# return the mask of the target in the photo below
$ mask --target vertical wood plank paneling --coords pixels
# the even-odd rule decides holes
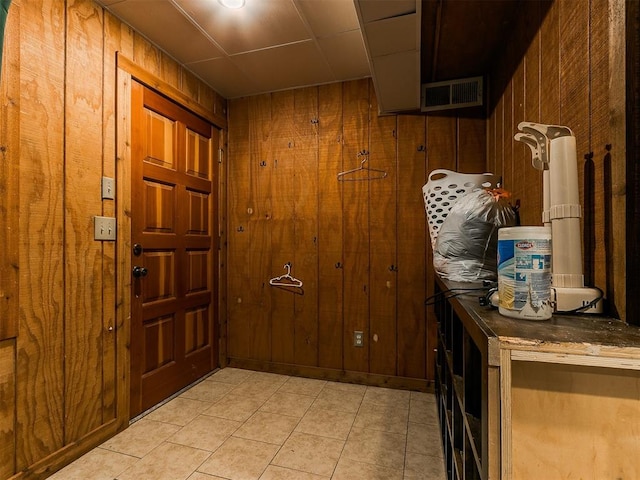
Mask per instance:
[[[590,43],[589,47],[590,63],[590,119],[589,126],[592,158],[585,162],[584,207],[585,243],[584,247],[585,263],[585,284],[595,285],[604,290],[607,298],[612,298],[612,290],[608,284],[607,277],[606,247],[612,244],[614,235],[610,220],[611,210],[611,203],[608,199],[611,189],[607,182],[611,175],[607,171],[611,166],[611,146],[613,141],[609,119],[610,104],[609,99],[609,17],[607,0],[592,0],[590,12]],[[604,241],[598,241],[598,232],[602,232]]]
[[[457,122],[455,116],[427,116],[426,121],[427,163],[427,174],[433,170],[441,168],[449,170],[455,170],[457,161]],[[426,310],[426,371],[427,377],[432,378],[435,372],[434,353],[437,343],[437,324],[433,305],[429,305]],[[433,254],[430,239],[425,244],[426,256],[426,287],[425,298],[431,297],[435,291],[435,271],[433,267]]]
[[[486,171],[486,144],[487,140],[486,125],[486,119],[471,117],[459,117],[457,120],[457,171],[464,173],[482,173]]]
[[[218,339],[218,365],[221,369],[227,366],[228,352],[227,348],[228,342],[228,288],[227,284],[228,272],[228,260],[227,256],[228,238],[228,181],[228,159],[226,155],[228,144],[226,130],[219,130],[218,152],[214,152],[214,159],[218,159],[218,176],[219,180],[218,187],[218,222],[216,226],[219,237],[219,263],[220,267],[217,273],[218,297],[217,313],[218,319],[217,327]],[[214,265],[214,276],[216,274]]]
[[[249,282],[250,267],[246,258],[250,243],[249,209],[253,209],[249,186],[250,177],[249,140],[249,99],[239,99],[232,102],[229,120],[229,143],[227,159],[228,171],[229,224],[228,249],[228,287],[229,307],[228,330],[228,352],[230,357],[249,358],[251,345],[246,336],[250,334],[251,320],[244,288]]]
[[[426,256],[425,245],[430,243],[425,226],[425,212],[421,192],[427,176],[426,165],[426,143],[425,116],[399,115],[397,129],[398,157],[397,190],[398,194],[397,249],[398,264],[397,281],[397,303],[398,361],[397,374],[404,377],[431,378],[432,372],[426,372],[426,321],[424,301],[426,288],[426,263],[432,260]]]
[[[17,422],[16,469],[21,470],[61,448],[63,444],[64,388],[63,364],[64,348],[63,314],[64,310],[63,210],[64,68],[64,43],[65,3],[57,0],[35,0],[21,3],[20,40],[21,49],[20,94],[21,121],[20,126],[21,177],[20,182],[20,329],[17,365],[19,376],[17,380]]]
[[[16,341],[13,339],[0,341],[0,478],[10,478],[15,472],[15,456],[16,440],[15,436],[16,382],[16,364],[15,359]]]
[[[354,331],[363,331],[365,339],[369,337],[369,301],[370,295],[369,272],[369,208],[370,202],[368,181],[347,181],[342,183],[343,195],[343,209],[344,299],[344,369],[349,370],[367,372],[369,368],[368,348],[354,347],[353,342]],[[344,138],[343,163],[345,170],[358,167],[362,159],[357,154],[363,150],[369,150],[369,79],[343,82],[343,126]]]
[[[161,78],[162,72],[162,53],[159,48],[151,44],[142,36],[138,33],[134,31],[133,40],[133,61],[149,73],[157,77]]]
[[[102,52],[102,10],[90,0],[69,0],[67,7],[67,75],[73,78],[84,78],[85,82],[67,82],[65,93],[65,161],[64,170],[65,291],[69,293],[65,299],[65,411],[74,413],[65,415],[65,444],[78,439],[102,424],[102,331],[102,308],[95,308],[102,303],[103,282],[102,243],[88,241],[86,233],[92,226],[92,216],[101,211],[102,111],[102,91],[94,86],[100,85],[103,67]],[[87,137],[95,140],[86,142]]]
[[[507,134],[511,144],[511,158],[508,160],[511,165],[511,184],[506,186],[512,195],[512,204],[519,200],[521,204],[527,202],[524,197],[525,185],[528,181],[529,175],[534,173],[530,160],[531,156],[529,148],[522,143],[515,141],[514,135],[517,131],[517,125],[526,119],[525,108],[525,61],[523,57],[519,63],[512,79],[512,119],[511,124],[508,124]]]
[[[318,130],[316,121],[318,117],[318,87],[311,87],[294,90],[294,111],[295,153],[294,198],[295,226],[294,245],[297,269],[296,274],[304,283],[304,295],[294,296],[295,327],[294,350],[294,360],[297,365],[317,366],[318,358],[318,219]]]
[[[616,165],[623,165],[625,161],[615,161],[613,155],[616,133],[625,130],[611,118],[624,109],[612,105],[624,96],[624,89],[616,80],[622,77],[610,72],[622,70],[611,66],[617,59],[623,59],[624,54],[613,46],[623,38],[620,17],[621,3],[602,0],[583,2],[559,0],[553,2],[526,2],[518,26],[504,45],[518,45],[524,38],[533,38],[524,56],[524,116],[540,123],[567,125],[576,135],[580,198],[583,209],[583,243],[585,283],[603,288],[608,299],[614,297],[611,314],[623,316],[624,304],[620,292],[624,290],[624,276],[613,274],[625,257],[620,250],[624,237],[618,233],[623,230],[624,192]],[[513,168],[515,188],[527,200],[522,204],[521,219],[524,224],[540,224],[542,182],[540,174],[528,166],[530,154],[526,153],[522,162],[531,173],[520,186],[517,175],[521,146],[516,145],[515,156],[511,161],[506,153],[504,157],[505,169]],[[505,132],[519,121],[517,105],[513,103],[514,119],[508,117],[509,98],[520,98],[520,70],[510,71],[506,65],[499,64],[491,76],[500,78],[510,75],[511,96],[507,88],[496,100],[489,127],[489,141],[493,142],[491,131],[495,125],[497,144],[500,144],[500,129]],[[617,140],[621,159],[625,155],[620,132]],[[510,56],[506,48],[505,57]]]
[[[541,39],[541,91],[540,122],[547,124],[560,124],[560,89],[559,36],[560,36],[558,19],[559,9],[559,2],[553,2],[544,18],[540,29]]]
[[[103,415],[103,422],[117,417],[116,385],[118,376],[116,370],[117,335],[116,288],[116,245],[111,242],[102,242],[102,273],[103,291],[102,312],[103,346],[102,351],[103,361],[102,383],[103,395],[102,399]],[[102,93],[103,97],[102,144],[103,175],[114,179],[118,182],[118,177],[116,173],[116,160],[117,154],[115,142],[107,140],[116,138],[116,105],[117,79],[116,52],[122,49],[120,22],[108,13],[103,12],[104,42],[102,56],[104,76]],[[102,215],[116,217],[117,213],[115,200],[104,200],[102,204]],[[119,234],[124,233],[118,229]]]
[[[398,293],[397,274],[398,267],[397,248],[397,180],[397,116],[380,116],[372,113],[370,123],[370,142],[369,167],[386,171],[386,179],[369,181],[370,197],[369,213],[370,247],[370,330],[368,338],[370,361],[369,372],[387,375],[397,375],[397,297]],[[371,112],[379,111],[372,84],[370,90]]]
[[[259,360],[269,360],[271,343],[270,307],[270,294],[268,281],[271,277],[271,261],[269,253],[271,246],[271,213],[273,200],[271,196],[271,169],[260,166],[261,162],[268,162],[272,156],[271,147],[271,96],[267,94],[249,98],[249,113],[252,120],[249,124],[249,164],[250,196],[252,213],[249,222],[250,226],[249,251],[246,259],[249,267],[249,283],[243,286],[244,294],[250,307],[252,323],[247,337],[250,341],[252,358]]]
[[[130,392],[130,352],[129,354],[131,319],[131,276],[132,262],[131,227],[130,214],[132,207],[131,176],[131,96],[132,80],[130,75],[117,68],[117,105],[116,109],[117,117],[116,126],[117,130],[116,187],[118,201],[117,206],[117,231],[121,240],[117,246],[117,293],[116,324],[114,328],[116,339],[116,378],[121,380],[116,384],[117,414],[120,422],[129,422]]]
[[[342,253],[343,229],[342,183],[337,181],[336,175],[344,170],[342,151],[343,147],[342,134],[343,117],[342,110],[342,83],[319,86],[318,139],[318,166],[319,172],[318,203],[318,301],[319,309],[318,313],[319,331],[318,347],[319,355],[318,366],[328,368],[341,369],[343,360],[343,258]]]
[[[513,189],[513,177],[514,173],[513,168],[513,141],[511,132],[513,128],[513,82],[509,82],[506,86],[503,98],[503,118],[501,136],[502,143],[501,150],[502,152],[501,157],[502,185],[508,190]]]
[[[272,156],[265,167],[273,170],[271,189],[272,204],[271,215],[272,228],[270,278],[284,274],[283,266],[290,261],[293,265],[293,275],[300,279],[300,266],[295,249],[295,220],[294,177],[296,169],[295,151],[296,146],[294,111],[295,107],[293,90],[272,94]],[[270,287],[271,305],[271,327],[272,333],[271,358],[273,362],[293,363],[295,354],[295,321],[294,303],[295,291],[287,288],[278,288]]]
[[[0,98],[4,99],[0,105],[0,189],[3,193],[0,197],[0,239],[0,309],[0,340],[18,336],[19,300],[19,238],[17,234],[19,226],[19,193],[20,123],[19,119],[20,105],[20,36],[19,32],[20,22],[20,4],[13,3],[5,25],[5,37],[2,62],[2,72],[0,80]]]
[[[537,29],[535,35],[526,34],[528,38],[533,38],[525,55],[525,80],[524,117],[525,121],[540,122],[541,80],[540,74],[541,70],[540,66],[541,62],[540,46],[541,34]],[[519,148],[524,151],[523,168],[526,172],[523,193],[526,202],[522,202],[520,210],[520,218],[523,225],[542,225],[543,193],[542,172],[536,170],[532,167],[530,154],[527,147],[523,144]],[[541,23],[541,2],[528,2],[526,5],[529,12],[525,24],[528,32],[532,29],[536,29]],[[514,124],[514,129],[517,129],[517,124]]]
[[[566,125],[571,128],[576,138],[576,150],[578,166],[578,183],[580,191],[580,204],[584,206],[584,174],[585,158],[589,158],[590,153],[589,124],[590,115],[589,108],[589,73],[590,69],[589,58],[589,11],[588,4],[584,5],[577,2],[566,1],[560,2],[559,15],[560,45],[560,119],[561,125]]]

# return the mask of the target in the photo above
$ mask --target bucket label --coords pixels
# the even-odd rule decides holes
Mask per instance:
[[[498,247],[499,306],[503,308],[513,310],[531,309],[535,312],[550,304],[551,266],[551,241],[547,239],[534,239],[510,240],[499,240]]]

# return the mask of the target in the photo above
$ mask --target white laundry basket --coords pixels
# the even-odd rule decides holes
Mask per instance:
[[[432,248],[434,248],[440,227],[455,202],[460,198],[468,193],[484,188],[496,188],[499,178],[492,173],[474,174],[465,174],[443,169],[436,169],[429,174],[428,181],[423,187],[423,195],[428,222]]]

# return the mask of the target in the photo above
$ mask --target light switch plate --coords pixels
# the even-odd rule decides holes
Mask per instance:
[[[94,216],[94,239],[102,241],[116,241],[116,219],[112,217]]]
[[[113,178],[107,177],[102,177],[102,199],[115,199],[115,182]]]

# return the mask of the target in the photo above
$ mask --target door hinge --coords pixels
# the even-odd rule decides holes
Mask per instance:
[[[224,152],[222,148],[219,148],[218,151],[218,162],[222,164]]]

